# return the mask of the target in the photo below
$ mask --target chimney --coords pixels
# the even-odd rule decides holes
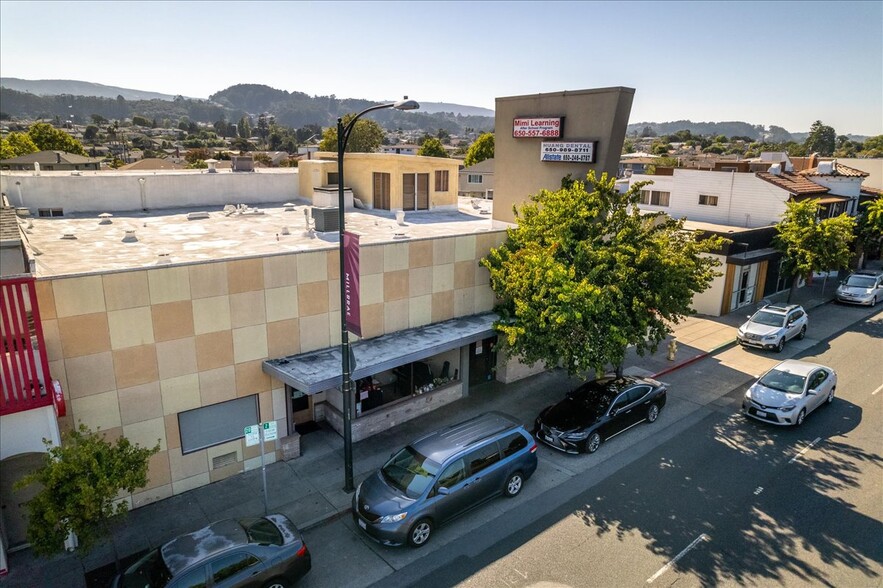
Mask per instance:
[[[57,151],[56,152],[56,163],[59,164],[62,162],[61,155],[61,153]]]

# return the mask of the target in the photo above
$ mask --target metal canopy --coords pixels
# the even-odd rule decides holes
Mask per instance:
[[[446,351],[491,337],[495,334],[493,324],[499,317],[494,313],[483,313],[416,328],[409,329],[354,343],[350,346],[355,359],[355,365],[352,370],[352,379],[356,380]],[[340,346],[335,346],[321,350],[264,361],[262,365],[263,372],[307,394],[313,394],[332,388],[340,388],[342,365]]]

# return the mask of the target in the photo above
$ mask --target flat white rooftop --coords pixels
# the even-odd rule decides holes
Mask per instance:
[[[293,208],[277,203],[249,207],[247,211],[227,214],[222,207],[175,209],[144,212],[115,213],[110,218],[100,218],[98,213],[78,213],[65,217],[20,219],[25,238],[35,256],[37,277],[85,274],[158,267],[161,256],[172,265],[272,255],[311,250],[336,249],[339,245],[337,231],[306,233],[305,214],[313,207],[299,201]],[[459,209],[406,212],[403,226],[397,223],[394,213],[389,211],[351,210],[346,211],[346,229],[360,235],[362,245],[502,231],[501,227],[495,227],[490,214],[474,207],[470,198],[460,198]],[[187,218],[193,212],[207,212],[204,218]],[[134,231],[135,241],[123,241],[128,231]],[[481,201],[480,206],[490,212],[491,201]]]

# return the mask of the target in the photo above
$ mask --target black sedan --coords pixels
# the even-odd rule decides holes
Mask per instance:
[[[606,377],[585,383],[571,392],[560,402],[542,410],[535,422],[534,434],[537,439],[553,448],[569,453],[594,453],[602,442],[623,432],[642,422],[654,423],[666,402],[667,387],[658,381],[648,378],[622,377]]]

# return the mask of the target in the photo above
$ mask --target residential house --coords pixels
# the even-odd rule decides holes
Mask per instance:
[[[52,151],[46,150],[0,161],[0,169],[7,170],[63,171],[73,171],[100,170],[101,157],[87,157],[61,151]]]
[[[492,199],[494,191],[494,159],[492,158],[459,170],[458,183],[459,181],[458,196],[477,198],[485,198]]]
[[[415,144],[399,143],[400,144],[386,145],[380,145],[380,153],[390,154],[409,155],[417,155],[420,149],[420,146]]]

